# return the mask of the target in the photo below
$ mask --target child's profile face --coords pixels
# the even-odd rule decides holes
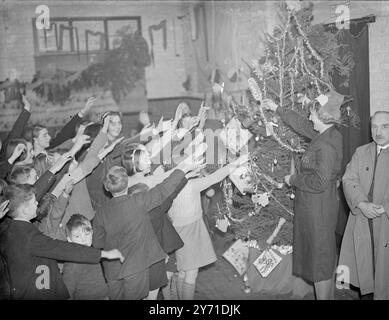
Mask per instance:
[[[80,226],[72,230],[69,240],[73,243],[74,243],[86,246],[90,246],[92,245],[93,231],[92,227],[90,223],[91,222],[87,222],[82,226]]]

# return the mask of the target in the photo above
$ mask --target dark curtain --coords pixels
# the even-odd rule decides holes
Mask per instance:
[[[356,128],[348,121],[347,126],[340,128],[343,138],[343,173],[357,147],[370,142],[370,109],[369,64],[369,50],[368,23],[365,21],[352,21],[350,25],[350,30],[342,30],[342,43],[349,45],[341,50],[343,55],[348,51],[352,51],[355,66],[350,77],[348,87],[341,86],[343,80],[337,73],[333,77],[333,83],[337,91],[342,94],[352,96],[353,100],[350,105],[360,118],[360,127]],[[339,246],[341,241],[347,221],[349,209],[341,187],[340,190],[340,208],[337,228],[338,244]]]

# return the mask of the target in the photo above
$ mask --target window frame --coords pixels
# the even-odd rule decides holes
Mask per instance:
[[[71,28],[73,22],[84,21],[103,21],[104,27],[106,50],[88,50],[89,54],[98,53],[103,53],[112,50],[112,48],[110,48],[109,37],[108,22],[111,21],[124,20],[131,21],[136,21],[137,25],[138,31],[142,34],[141,16],[109,16],[105,17],[101,16],[93,16],[89,17],[50,17],[50,23],[58,21],[68,22]],[[85,50],[80,50],[78,53],[75,49],[74,37],[74,33],[70,31],[70,51],[53,51],[45,52],[40,50],[38,35],[38,31],[36,28],[36,18],[32,19],[33,32],[34,48],[35,56],[60,55],[70,55],[85,54],[87,51]]]

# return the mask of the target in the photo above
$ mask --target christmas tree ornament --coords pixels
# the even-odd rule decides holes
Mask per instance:
[[[222,219],[217,219],[216,223],[216,227],[221,231],[224,233],[227,232],[228,226],[230,226],[230,223],[228,219],[227,219],[224,215]]]
[[[266,207],[269,203],[269,195],[265,192],[266,193],[258,194],[253,194],[251,198],[254,204],[258,206]]]
[[[258,85],[254,78],[249,78],[248,81],[248,86],[250,90],[251,93],[256,101],[262,101],[262,94],[261,90]]]
[[[295,199],[295,195],[293,192],[291,195],[290,193],[290,197],[293,201]]]
[[[212,188],[206,191],[206,195],[208,198],[212,198],[215,194],[215,190]]]

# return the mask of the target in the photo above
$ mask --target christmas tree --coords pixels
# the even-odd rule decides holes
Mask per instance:
[[[237,238],[258,240],[259,245],[263,244],[277,226],[280,218],[285,218],[286,222],[275,240],[274,244],[287,245],[292,244],[294,190],[282,184],[284,176],[289,175],[305,150],[307,142],[285,125],[275,113],[263,111],[260,104],[263,99],[271,99],[283,108],[291,108],[307,118],[309,111],[309,102],[333,88],[332,77],[336,73],[345,80],[341,85],[348,86],[347,80],[354,64],[351,53],[340,55],[342,30],[332,31],[322,25],[312,25],[313,4],[308,4],[302,9],[283,2],[279,6],[279,25],[272,34],[264,34],[265,55],[248,64],[251,74],[248,83],[249,91],[242,93],[241,99],[228,98],[214,99],[215,105],[223,105],[229,118],[237,118],[254,136],[249,145],[250,158],[249,173],[253,189],[248,195],[241,194],[228,180],[224,182],[225,205],[216,214],[218,219],[226,215]],[[348,104],[351,99],[345,99],[341,109],[343,118],[352,117],[356,126],[359,119]]]

